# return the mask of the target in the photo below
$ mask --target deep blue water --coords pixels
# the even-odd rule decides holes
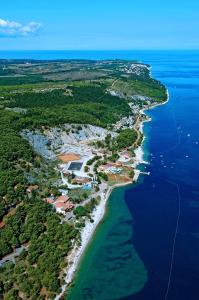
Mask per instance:
[[[176,238],[171,276],[170,286],[167,299],[172,300],[199,300],[199,294],[199,177],[199,162],[198,158],[199,152],[199,53],[187,52],[174,53],[170,52],[168,56],[164,53],[142,59],[153,65],[153,76],[165,83],[169,90],[170,100],[166,105],[151,110],[149,114],[153,121],[145,126],[145,131],[147,138],[145,145],[150,155],[150,166],[146,168],[151,172],[150,176],[144,178],[144,182],[136,187],[126,191],[125,199],[134,219],[134,245],[144,263],[148,273],[148,282],[142,292],[124,299],[143,300],[154,300],[165,299],[171,263],[171,258],[178,214],[180,213],[179,225]]]
[[[133,217],[133,243],[148,272],[148,282],[142,291],[122,300],[199,300],[199,158],[199,52],[195,51],[97,51],[81,51],[21,52],[6,52],[0,51],[0,58],[19,58],[52,59],[74,58],[97,59],[116,58],[137,59],[152,65],[153,76],[165,83],[168,88],[170,96],[169,102],[152,110],[148,113],[152,118],[152,122],[145,124],[145,133],[147,137],[145,147],[149,155],[150,165],[146,168],[152,173],[143,179],[141,183],[134,187],[126,189],[125,200]],[[180,212],[179,226],[177,231],[172,270],[171,265],[172,252],[177,219]],[[170,270],[171,272],[170,282],[167,299],[165,298]]]

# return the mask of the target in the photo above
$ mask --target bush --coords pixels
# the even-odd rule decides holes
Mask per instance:
[[[121,131],[117,137],[116,140],[118,148],[119,149],[126,148],[132,146],[132,144],[136,141],[137,137],[137,132],[133,129],[125,129]]]
[[[74,211],[74,214],[78,217],[86,216],[87,213],[85,207],[83,206],[77,206]]]

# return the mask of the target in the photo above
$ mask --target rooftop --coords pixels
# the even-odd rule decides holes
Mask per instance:
[[[69,199],[69,196],[65,195],[63,195],[59,196],[56,200],[56,202],[60,202],[64,203],[68,201],[69,201],[70,197]]]
[[[72,209],[74,206],[74,204],[72,202],[68,201],[67,203],[59,202],[55,202],[55,204],[54,204],[56,209],[60,208],[64,210]]]
[[[69,167],[68,170],[75,171],[80,171],[82,167],[83,163],[81,162],[72,162]]]
[[[31,185],[33,186],[29,186],[26,191],[29,193],[30,193],[34,190],[37,190],[39,188],[38,185]]]
[[[59,155],[58,157],[62,162],[67,163],[73,161],[77,161],[81,159],[81,156],[77,154],[71,153],[67,153],[65,154]]]
[[[52,198],[46,198],[46,202],[50,204],[52,204],[54,202]]]

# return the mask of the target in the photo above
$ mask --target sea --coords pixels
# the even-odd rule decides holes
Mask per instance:
[[[141,175],[138,182],[129,186],[115,189],[108,200],[105,217],[98,227],[82,259],[72,285],[65,299],[76,300],[199,300],[199,294],[199,51],[176,51],[16,51],[0,51],[0,58],[37,59],[134,59],[151,65],[152,76],[165,84],[169,92],[169,101],[146,112],[152,120],[144,125],[145,139],[143,145],[145,157],[149,164],[140,166],[141,170],[146,170],[151,175]]]

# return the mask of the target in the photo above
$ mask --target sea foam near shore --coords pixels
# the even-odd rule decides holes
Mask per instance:
[[[95,209],[92,216],[93,222],[92,224],[88,219],[81,233],[81,246],[77,247],[77,246],[73,249],[68,257],[68,266],[65,271],[66,273],[65,279],[65,283],[62,287],[61,293],[57,296],[56,296],[55,300],[59,300],[63,297],[65,293],[67,288],[72,281],[75,273],[77,269],[83,254],[89,243],[99,223],[100,223],[104,216],[106,208],[106,204],[109,197],[113,189],[113,187],[109,187],[109,188],[103,191],[101,195],[101,200]],[[134,163],[131,165],[134,169],[134,175],[133,182],[136,182],[138,179],[141,171],[137,167],[141,164],[148,164],[148,162],[144,161],[144,155],[143,144],[145,137],[143,137],[141,145],[136,148],[134,152],[135,152]],[[147,116],[147,120],[142,120],[139,125],[139,130],[143,135],[143,128],[145,122],[150,122],[151,118]],[[157,104],[147,109],[148,110],[155,108],[157,106],[165,104],[169,101],[169,93],[167,89],[167,99],[164,103]],[[141,110],[139,114],[145,114],[146,116],[145,110]],[[125,184],[119,184],[114,187],[125,185]]]
[[[65,284],[62,286],[62,290],[60,294],[54,299],[56,300],[61,299],[65,292],[67,287],[72,281],[82,256],[90,240],[96,229],[96,228],[100,222],[102,220],[105,213],[107,199],[108,199],[112,189],[110,187],[106,192],[104,191],[101,196],[101,200],[100,202],[95,209],[92,216],[93,222],[92,224],[88,219],[81,233],[81,246],[77,247],[74,248],[68,258],[68,261],[69,265],[66,270]]]
[[[92,224],[88,219],[81,233],[81,246],[77,247],[74,248],[68,258],[68,266],[66,270],[65,283],[62,287],[62,291],[61,292],[55,299],[56,300],[61,299],[63,296],[67,288],[72,281],[75,273],[77,269],[83,254],[95,231],[98,225],[103,218],[105,213],[107,201],[113,189],[113,188],[109,187],[108,190],[102,192],[101,196],[101,200],[100,202],[95,209],[92,216],[93,222]],[[135,151],[135,157],[133,167],[135,168],[134,172],[135,172],[133,180],[134,182],[138,180],[140,174],[140,170],[135,169],[139,164],[144,163],[145,163],[143,159],[144,155],[144,152],[141,145]],[[119,184],[117,186],[127,185],[125,184]]]
[[[98,225],[103,218],[105,213],[107,201],[113,189],[112,187],[109,187],[108,190],[102,192],[101,196],[101,200],[99,204],[95,209],[92,216],[93,222],[92,224],[88,219],[81,233],[81,246],[74,248],[68,258],[68,266],[66,269],[65,283],[62,287],[61,293],[57,296],[56,296],[55,300],[59,300],[63,297],[65,293],[67,288],[72,281],[75,273],[77,269],[83,254],[95,231]],[[134,170],[134,175],[133,182],[136,182],[138,179],[141,171],[135,168],[140,164],[146,163],[143,158],[144,158],[144,153],[142,145],[135,149],[135,154],[133,166]],[[140,131],[143,132],[143,121],[140,124]],[[119,184],[113,187],[125,185],[127,184]]]

